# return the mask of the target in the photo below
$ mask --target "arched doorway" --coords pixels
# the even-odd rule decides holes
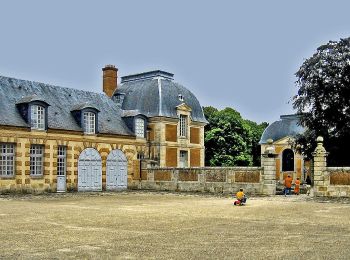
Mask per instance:
[[[87,148],[82,151],[79,157],[78,164],[78,191],[102,191],[102,162],[101,157],[97,150],[91,148]]]
[[[294,154],[293,150],[289,149],[285,149],[282,154],[282,171],[285,172],[294,171]]]
[[[127,159],[124,153],[120,150],[116,149],[111,151],[107,158],[106,169],[106,189],[109,190],[116,190],[127,189]]]

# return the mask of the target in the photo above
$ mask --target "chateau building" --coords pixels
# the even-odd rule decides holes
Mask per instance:
[[[0,190],[37,191],[45,190],[63,192],[70,190],[86,191],[117,190],[137,185],[140,178],[141,164],[165,167],[195,167],[204,166],[204,126],[207,122],[204,117],[200,104],[194,95],[184,87],[173,81],[173,74],[162,71],[155,71],[122,77],[120,87],[117,82],[117,68],[108,64],[103,70],[103,94],[61,87],[35,82],[0,76]]]
[[[292,115],[281,115],[279,120],[274,122],[267,127],[264,131],[260,140],[261,150],[262,155],[268,145],[268,140],[271,139],[275,147],[275,151],[277,155],[276,162],[276,180],[282,182],[287,175],[291,175],[295,181],[298,176],[301,180],[305,180],[307,174],[309,174],[310,165],[310,161],[306,161],[303,156],[299,153],[295,151],[292,146],[295,136],[304,132],[304,128],[299,125],[299,116],[294,114]]]
[[[148,151],[142,155],[161,167],[204,167],[204,127],[207,122],[203,114],[202,108],[197,99],[190,91],[181,85],[173,81],[173,74],[161,71],[150,72],[127,76],[121,78],[121,84],[114,93],[113,98],[118,105],[125,111],[124,115],[127,119],[126,121],[130,128],[139,136],[137,129],[143,127],[143,119],[147,118],[147,127]],[[129,119],[134,117],[134,121]]]

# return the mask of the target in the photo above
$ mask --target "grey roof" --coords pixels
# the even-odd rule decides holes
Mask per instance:
[[[35,101],[39,101],[44,102],[47,104],[48,104],[44,98],[40,97],[35,94],[34,95],[30,95],[22,97],[20,100],[18,100],[16,104],[20,104],[27,103]]]
[[[122,111],[111,99],[104,94],[95,93],[81,90],[66,88],[35,82],[23,80],[0,76],[0,125],[16,126],[23,127],[30,127],[21,116],[18,111],[16,104],[24,101],[29,102],[33,101],[33,97],[40,97],[34,100],[43,100],[50,105],[48,108],[48,127],[54,129],[84,131],[76,122],[71,112],[79,106],[84,107],[84,104],[99,110],[98,117],[98,129],[99,133],[117,134],[124,135],[134,135],[125,124],[121,117]]]
[[[138,110],[123,110],[122,117],[134,117],[141,114]]]
[[[283,138],[288,136],[290,137],[294,137],[298,134],[300,134],[304,132],[304,128],[303,127],[299,125],[299,121],[300,115],[294,115],[281,115],[280,118],[281,120],[276,121],[269,125],[264,131],[261,138],[259,143],[262,144],[266,144],[268,139],[272,139],[273,141],[277,141]]]
[[[93,104],[90,103],[92,102],[82,102],[84,103],[80,103],[74,106],[73,106],[71,111],[76,111],[88,108],[92,108],[98,111],[99,112],[100,112],[98,108]]]
[[[121,77],[121,83],[123,83],[136,80],[152,78],[159,76],[165,78],[173,80],[173,78],[174,74],[167,72],[159,70],[154,70],[156,71],[152,71],[135,74],[125,76]]]
[[[207,121],[204,116],[202,108],[196,97],[187,89],[183,86],[173,81],[173,74],[158,70],[123,77],[119,86],[115,94],[125,93],[125,97],[123,101],[122,108],[124,110],[137,110],[148,117],[163,116],[173,118],[178,118],[177,113],[177,106],[184,103],[192,108],[191,116],[193,121],[207,123]],[[179,98],[179,95],[182,95],[184,100],[182,102]]]

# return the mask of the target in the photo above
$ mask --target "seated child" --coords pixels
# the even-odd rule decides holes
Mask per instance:
[[[246,197],[243,191],[243,188],[240,188],[239,192],[237,192],[236,197],[239,202],[240,200],[240,203],[246,203]]]

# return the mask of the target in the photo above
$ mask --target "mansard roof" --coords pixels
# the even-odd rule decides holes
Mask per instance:
[[[268,139],[272,139],[273,141],[277,141],[285,137],[294,137],[298,134],[299,134],[303,133],[305,129],[299,124],[299,120],[300,116],[295,114],[293,115],[282,115],[280,116],[280,120],[274,122],[267,127],[264,131],[261,138],[259,143],[262,144],[266,144]]]
[[[197,122],[208,123],[204,116],[202,108],[199,102],[193,93],[183,86],[173,81],[173,74],[165,71],[157,70],[148,72],[121,77],[121,83],[114,95],[125,94],[122,106],[122,110],[137,110],[148,117],[153,117],[160,116],[174,118],[178,118],[176,107],[184,103],[192,108],[191,115],[192,120]]]
[[[22,97],[20,100],[18,100],[16,104],[18,105],[20,104],[24,104],[36,101],[39,101],[47,104],[48,106],[48,104],[44,98],[37,96],[39,95],[33,94],[35,95],[30,95]]]
[[[83,131],[74,118],[71,112],[77,108],[92,107],[99,111],[98,118],[98,133],[126,135],[134,135],[126,125],[122,119],[122,111],[109,97],[104,94],[96,93],[80,90],[60,87],[42,83],[0,76],[0,125],[24,127],[30,127],[21,116],[16,105],[24,102],[28,103],[36,100],[43,101],[50,105],[48,109],[48,128],[55,129],[79,131]]]

